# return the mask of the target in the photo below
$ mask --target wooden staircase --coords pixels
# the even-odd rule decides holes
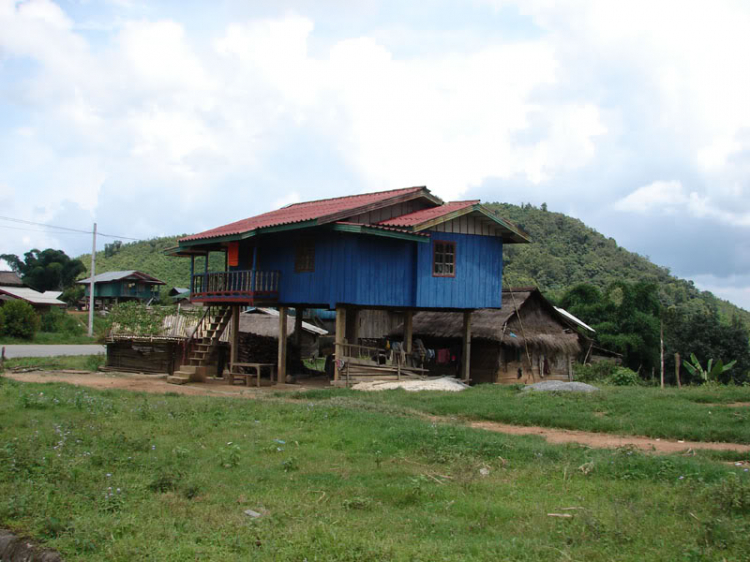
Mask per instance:
[[[209,361],[231,319],[233,307],[225,305],[209,306],[185,345],[185,359],[180,369],[167,378],[167,382],[174,384],[184,384],[191,381],[205,381],[208,375]]]

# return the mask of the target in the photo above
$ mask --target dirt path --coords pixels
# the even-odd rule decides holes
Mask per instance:
[[[660,454],[669,454],[682,453],[691,449],[716,450],[732,450],[742,452],[750,452],[750,445],[742,444],[711,442],[678,441],[638,436],[624,436],[611,434],[531,426],[518,426],[496,422],[476,421],[467,423],[470,427],[514,435],[536,435],[544,437],[548,442],[556,444],[575,443],[597,448],[615,448],[628,446],[637,448],[645,452]]]
[[[86,374],[55,371],[36,371],[23,373],[6,373],[6,377],[19,381],[40,383],[59,382],[100,389],[120,389],[160,394],[171,393],[246,398],[261,398],[280,391],[298,391],[322,387],[319,385],[278,385],[258,388],[226,385],[221,380],[183,385],[174,385],[166,383],[166,376],[117,373],[92,373]],[[597,448],[635,447],[645,452],[655,454],[669,454],[682,453],[691,449],[730,450],[750,453],[750,445],[730,443],[679,441],[638,436],[626,436],[602,433],[531,426],[522,426],[486,421],[460,421],[450,417],[429,416],[430,420],[440,423],[464,423],[470,427],[514,435],[538,435],[555,444],[575,443]]]
[[[5,377],[22,382],[46,383],[59,382],[99,389],[117,389],[158,394],[174,393],[178,394],[195,395],[223,396],[249,398],[256,398],[274,392],[286,390],[307,390],[313,387],[306,387],[302,385],[278,385],[260,388],[228,385],[219,380],[206,383],[195,383],[184,385],[174,385],[166,382],[166,375],[145,375],[126,373],[89,373],[85,374],[60,371],[34,371],[18,373],[6,373]]]

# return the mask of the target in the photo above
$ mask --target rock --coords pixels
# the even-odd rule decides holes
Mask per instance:
[[[589,393],[598,391],[598,388],[584,383],[576,382],[552,381],[544,381],[526,386],[523,390],[525,392],[531,391],[554,392],[580,392]]]
[[[262,514],[258,512],[251,509],[249,509],[244,511],[245,514],[253,518],[258,518],[262,516]]]

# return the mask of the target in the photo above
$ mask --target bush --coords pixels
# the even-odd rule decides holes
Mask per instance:
[[[599,361],[586,365],[578,364],[574,365],[574,375],[576,381],[588,383],[601,383],[607,381],[614,373],[618,367],[613,361]]]
[[[625,367],[617,367],[614,371],[612,375],[606,379],[606,383],[618,386],[636,386],[641,382],[637,373]]]
[[[31,305],[25,301],[17,300],[13,300],[5,303],[0,310],[0,323],[3,327],[2,334],[7,336],[28,339],[32,339],[40,326],[40,320],[39,316]]]
[[[60,308],[54,308],[41,316],[41,330],[44,332],[50,332],[73,335],[81,335],[84,330],[83,325],[74,317],[68,314]]]

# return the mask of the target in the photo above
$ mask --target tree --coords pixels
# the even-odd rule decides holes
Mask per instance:
[[[700,364],[705,364],[711,359],[728,363],[736,361],[732,370],[717,373],[719,382],[726,383],[733,381],[739,383],[746,381],[750,375],[750,332],[736,315],[729,324],[723,322],[716,307],[697,308],[686,303],[678,306],[672,306],[665,310],[664,317],[666,360],[665,370],[668,375],[674,372],[674,354],[678,353],[685,359],[694,354]],[[688,375],[692,375],[692,371],[683,363]],[[701,378],[697,371],[694,377],[698,383]]]
[[[567,291],[561,300],[561,306],[594,328],[598,342],[607,349],[623,354],[625,365],[635,371],[639,370],[642,376],[658,363],[660,306],[657,285],[648,283],[629,283],[618,281],[610,284],[603,293],[593,286],[585,284],[579,284]]]
[[[3,328],[3,334],[12,337],[28,339],[32,339],[40,326],[40,320],[39,316],[30,304],[21,300],[13,300],[5,303],[0,309],[0,324]]]
[[[14,271],[20,274],[27,285],[36,290],[42,292],[49,290],[57,290],[61,291],[70,286],[80,274],[86,271],[84,264],[79,259],[71,259],[62,251],[49,248],[43,251],[34,249],[26,253],[23,262],[18,256],[11,254],[2,254],[0,258],[6,261]]]

